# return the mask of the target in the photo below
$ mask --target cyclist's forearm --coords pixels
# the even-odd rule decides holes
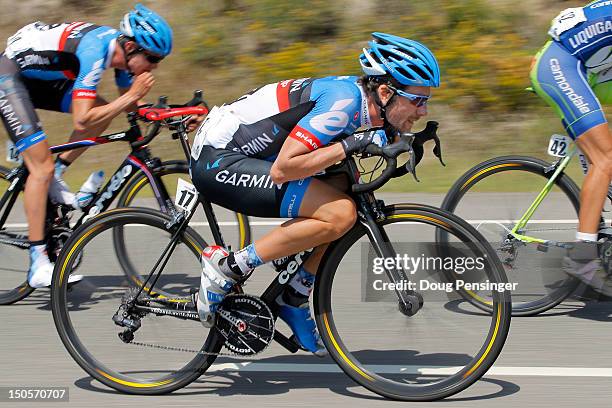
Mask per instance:
[[[111,102],[105,105],[91,108],[80,118],[75,118],[75,129],[78,131],[86,131],[92,128],[103,126],[132,106],[136,104],[138,100],[134,95],[128,92]]]
[[[125,111],[126,112],[131,112],[136,111],[139,106],[146,104],[146,102],[144,99],[140,99],[130,105]],[[122,96],[129,92],[130,88],[123,88],[119,87],[118,90],[119,95]]]
[[[302,155],[295,156],[287,159],[276,160],[271,171],[271,177],[275,183],[280,184],[288,181],[297,180],[314,175],[332,165],[345,158],[344,151],[340,144],[333,144]]]

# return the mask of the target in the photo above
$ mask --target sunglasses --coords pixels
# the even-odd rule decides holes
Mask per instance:
[[[412,104],[417,107],[426,106],[430,96],[413,94],[395,88],[391,86],[388,86],[389,88],[398,94],[398,95],[406,98],[409,99]]]
[[[135,52],[141,53],[143,54],[148,62],[152,64],[156,64],[160,62],[164,59],[164,57],[148,53],[145,49],[141,48],[140,48]]]

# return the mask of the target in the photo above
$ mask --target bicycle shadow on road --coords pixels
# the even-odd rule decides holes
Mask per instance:
[[[330,357],[320,358],[309,355],[286,355],[250,360],[222,357],[218,358],[212,369],[216,367],[226,368],[220,365],[253,363],[257,366],[250,369],[248,364],[239,371],[234,368],[206,373],[187,387],[165,396],[175,398],[198,395],[231,396],[243,395],[258,396],[269,396],[286,394],[294,390],[306,389],[328,390],[336,394],[346,397],[373,400],[387,400],[371,392],[357,384],[341,371]],[[396,365],[398,361],[408,361],[411,366],[447,366],[466,364],[470,359],[466,355],[447,353],[441,353],[424,355],[415,350],[401,351],[383,351],[362,350],[353,353],[362,363],[379,365],[392,364]],[[448,398],[444,401],[453,402],[460,401],[487,400],[504,397],[517,393],[521,389],[517,384],[495,378],[483,378],[474,385],[457,396]],[[84,390],[112,394],[121,394],[104,386],[88,376],[75,381],[75,386]],[[444,377],[416,375],[402,375],[401,379],[416,383],[428,383]],[[148,371],[147,373],[165,373],[161,371]],[[145,373],[142,370],[131,374]]]

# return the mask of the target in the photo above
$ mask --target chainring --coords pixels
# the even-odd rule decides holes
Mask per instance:
[[[275,319],[268,305],[258,297],[241,294],[233,294],[225,297],[217,311],[217,317],[216,328],[225,339],[224,345],[229,351],[242,356],[249,356],[257,354],[266,349],[273,339],[274,335]]]

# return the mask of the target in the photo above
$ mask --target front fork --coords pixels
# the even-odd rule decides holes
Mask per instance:
[[[383,221],[385,217],[383,212],[384,204],[383,200],[375,200],[373,193],[366,193],[358,196],[357,200],[359,221],[365,228],[370,242],[377,256],[384,259],[389,258],[395,258],[397,253],[389,237],[384,229],[380,226],[378,222]],[[418,291],[397,289],[400,285],[395,285],[395,292],[398,298],[398,306],[400,311],[407,316],[413,316],[423,307],[423,297]],[[409,282],[408,278],[405,272],[402,268],[385,268],[385,272],[390,282],[394,283]]]

